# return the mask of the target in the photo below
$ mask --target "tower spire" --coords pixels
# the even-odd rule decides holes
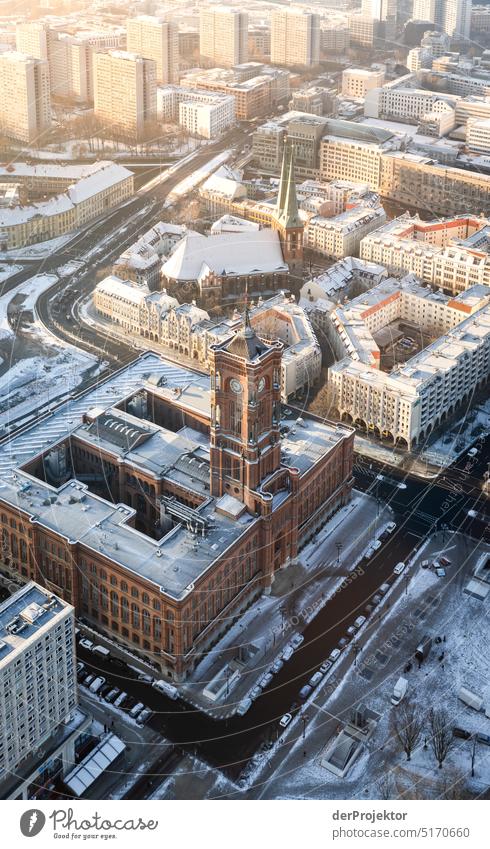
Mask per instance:
[[[303,227],[299,216],[295,182],[294,177],[294,148],[291,142],[288,140],[285,145],[282,166],[279,192],[276,210],[276,218],[283,228]]]

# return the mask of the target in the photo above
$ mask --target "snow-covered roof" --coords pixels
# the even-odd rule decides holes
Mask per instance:
[[[217,274],[238,275],[250,273],[263,273],[289,270],[283,259],[279,237],[276,232],[268,229],[263,229],[255,232],[228,233],[207,237],[190,230],[170,257],[162,266],[162,274],[169,279],[178,280],[197,280],[201,276],[204,264]]]

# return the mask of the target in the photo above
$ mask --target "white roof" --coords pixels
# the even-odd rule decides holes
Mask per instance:
[[[97,746],[65,777],[64,782],[76,796],[80,797],[100,776],[117,758],[126,747],[124,742],[114,734],[109,734],[97,744]]]
[[[283,259],[279,236],[275,231],[265,229],[253,232],[228,233],[207,237],[190,230],[168,260],[162,266],[162,274],[173,280],[197,280],[200,276],[204,265],[219,274],[238,275],[256,272],[264,272],[287,271],[288,267]]]

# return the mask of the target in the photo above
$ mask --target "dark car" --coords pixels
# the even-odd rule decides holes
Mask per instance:
[[[462,739],[467,740],[471,738],[472,734],[467,730],[457,726],[453,726],[453,736]]]

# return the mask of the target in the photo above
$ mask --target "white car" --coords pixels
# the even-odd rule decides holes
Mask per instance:
[[[386,531],[391,534],[392,533],[393,533],[396,528],[396,524],[395,522],[391,522],[387,524]]]
[[[374,549],[372,545],[370,545],[366,550],[364,554],[364,558],[367,560],[371,558],[374,553]]]
[[[284,664],[284,662],[281,658],[277,658],[274,662],[271,668],[274,673],[278,673],[282,668]]]
[[[366,621],[366,617],[362,615],[358,617],[355,619],[354,624],[359,630],[362,626]]]
[[[357,630],[357,626],[354,624],[347,628],[347,634],[351,637],[352,637],[356,634]]]
[[[79,646],[83,648],[88,651],[92,651],[92,650],[94,646],[94,642],[86,638],[82,638],[79,642]]]
[[[335,648],[330,654],[328,659],[333,663],[337,660],[341,653],[341,649]]]
[[[297,634],[291,639],[290,644],[294,650],[298,649],[302,644],[304,641],[304,636],[301,634]]]
[[[248,698],[244,698],[239,704],[236,712],[237,712],[238,715],[242,716],[250,709],[253,700],[249,697]]]
[[[323,676],[321,672],[317,670],[317,672],[313,674],[308,683],[312,688],[314,688],[319,685],[322,680]]]
[[[259,682],[260,685],[262,689],[264,689],[269,686],[273,679],[273,674],[269,672],[262,676],[262,677]]]
[[[153,711],[149,708],[145,708],[137,715],[136,721],[138,725],[142,726],[148,722],[153,715]]]
[[[93,682],[91,683],[89,688],[92,693],[96,694],[106,682],[106,679],[102,676],[98,676],[100,677],[95,678]]]
[[[478,449],[474,447],[468,451],[468,456],[473,457],[477,455],[478,453]]]
[[[373,552],[374,552],[378,551],[381,547],[382,544],[380,540],[376,539],[372,544],[372,546]]]
[[[283,651],[282,653],[282,657],[284,661],[288,661],[292,656],[294,653],[294,649],[291,645],[287,645]]]
[[[129,711],[129,716],[133,718],[137,718],[141,712],[145,709],[145,705],[143,703],[139,702]]]
[[[127,699],[129,695],[125,692],[121,692],[119,696],[115,699],[114,703],[113,703],[115,707],[122,707],[124,703]]]
[[[282,716],[282,717],[279,722],[280,727],[285,728],[288,726],[292,719],[292,715],[291,713],[287,713]]]
[[[253,700],[257,699],[261,694],[262,692],[262,687],[257,684],[258,685],[254,686],[250,693],[250,698]]]
[[[404,571],[405,567],[405,563],[403,562],[399,562],[394,568],[394,574],[399,575]]]

